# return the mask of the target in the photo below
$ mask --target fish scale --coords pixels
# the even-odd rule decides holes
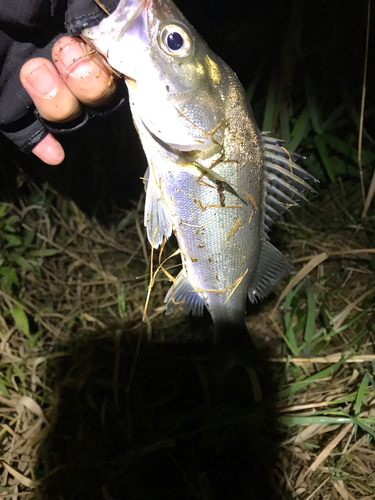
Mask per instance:
[[[279,140],[259,131],[243,89],[235,74],[207,45],[171,0],[121,0],[115,12],[97,26],[84,30],[81,36],[104,55],[111,66],[125,77],[129,92],[130,107],[149,165],[145,178],[146,199],[144,220],[150,242],[156,249],[174,232],[181,252],[182,268],[165,298],[167,315],[181,310],[201,316],[206,306],[212,317],[215,329],[213,359],[218,370],[225,373],[236,364],[249,365],[252,359],[252,342],[245,323],[246,298],[253,302],[265,297],[291,271],[291,264],[269,241],[268,233],[275,219],[306,198],[302,192],[314,189],[305,181],[315,178],[294,162],[301,156],[287,151]]]

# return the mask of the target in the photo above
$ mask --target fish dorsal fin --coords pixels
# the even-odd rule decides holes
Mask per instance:
[[[285,276],[287,276],[293,267],[292,263],[278,250],[273,245],[266,240],[262,245],[262,249],[256,275],[248,294],[249,300],[253,303],[257,301],[257,299],[262,299],[266,297]]]
[[[164,237],[168,239],[171,235],[172,231],[172,216],[164,200],[161,192],[156,183],[153,173],[147,168],[144,180],[146,195],[144,214],[144,225],[146,226],[148,239],[150,243],[154,248],[158,248],[163,241]]]
[[[195,291],[195,288],[191,284],[185,274],[182,273],[177,278],[165,297],[166,309],[166,314],[169,315],[181,310],[186,313],[191,313],[196,316],[202,316],[205,304],[205,302],[201,294]]]
[[[305,181],[309,179],[318,182],[314,176],[295,163],[295,160],[301,159],[301,155],[288,151],[282,147],[282,141],[270,137],[264,132],[262,136],[264,147],[264,159],[266,182],[265,227],[265,231],[268,232],[272,225],[274,220],[288,211],[291,206],[299,206],[298,201],[303,200],[308,202],[307,198],[303,194],[305,190],[317,192]]]

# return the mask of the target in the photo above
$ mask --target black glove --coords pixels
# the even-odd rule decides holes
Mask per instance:
[[[100,109],[90,109],[83,106],[83,112],[79,119],[61,126],[42,120],[35,110],[32,100],[21,84],[19,75],[22,65],[28,60],[34,57],[44,57],[52,61],[51,50],[55,42],[62,36],[67,34],[78,35],[84,28],[96,25],[107,15],[93,0],[20,0],[16,1],[0,0],[0,130],[24,152],[30,152],[50,130],[56,133],[62,133],[72,131],[84,125],[91,116],[106,114],[117,107],[124,101],[119,92],[110,104]],[[103,4],[110,13],[117,7],[117,0],[102,0]]]

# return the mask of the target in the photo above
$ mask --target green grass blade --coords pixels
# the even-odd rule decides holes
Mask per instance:
[[[321,134],[323,132],[323,128],[321,114],[321,110],[317,103],[315,94],[312,83],[309,77],[306,76],[305,84],[306,94],[309,112],[310,118],[312,125],[313,129],[317,134]]]
[[[315,144],[317,148],[326,171],[331,181],[335,181],[335,170],[333,162],[329,155],[327,147],[325,142],[322,136],[316,136],[314,139]]]
[[[286,415],[281,416],[277,419],[281,423],[285,425],[305,425],[318,424],[325,425],[329,424],[333,425],[350,423],[353,421],[353,417],[341,416],[304,416],[292,415],[290,416]]]
[[[292,140],[288,148],[289,150],[294,151],[296,150],[305,136],[309,129],[309,119],[310,119],[308,107],[305,107],[296,122],[291,133]]]
[[[309,377],[301,381],[297,382],[290,387],[283,389],[278,393],[278,398],[282,399],[289,396],[310,385],[314,382],[319,380],[329,375],[342,365],[346,360],[348,358],[342,358],[341,360]]]
[[[335,129],[341,125],[343,125],[347,123],[347,122],[346,118],[343,124],[342,120],[338,120],[343,114],[347,108],[343,105],[341,105],[336,108],[328,117],[324,122],[322,125],[322,132],[325,133]]]
[[[14,304],[12,310],[12,314],[15,322],[18,328],[27,336],[31,335],[30,334],[29,322],[26,314],[22,308],[16,304]]]
[[[259,82],[260,77],[263,71],[263,67],[259,67],[256,71],[253,79],[250,85],[247,89],[246,92],[246,96],[249,102],[251,103],[255,92]]]
[[[305,330],[304,338],[306,343],[306,348],[305,346],[304,352],[306,356],[311,356],[311,344],[312,344],[317,310],[313,287],[309,286],[307,290],[308,306],[307,316]]]
[[[281,138],[286,141],[290,142],[290,123],[288,111],[287,106],[285,101],[280,102],[280,120]]]
[[[276,102],[276,96],[275,73],[274,73],[269,83],[265,110],[263,122],[263,131],[272,131],[274,119]]]
[[[362,404],[365,394],[367,388],[369,383],[369,377],[367,373],[366,373],[363,378],[361,382],[360,386],[358,390],[355,405],[355,415],[359,415],[361,410]]]

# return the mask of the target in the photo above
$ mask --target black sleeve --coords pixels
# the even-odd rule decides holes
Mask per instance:
[[[65,34],[78,35],[84,28],[97,24],[105,17],[104,13],[93,0],[25,0],[14,1],[0,0],[0,130],[24,152],[29,152],[47,133],[50,128],[57,132],[66,132],[77,128],[86,122],[89,116],[96,112],[84,112],[79,123],[75,121],[70,128],[66,123],[63,128],[49,126],[47,122],[38,119],[38,114],[34,112],[34,107],[31,99],[21,84],[19,75],[22,65],[29,59],[35,57],[45,57],[51,60],[51,49],[56,40]],[[117,0],[101,0],[108,11],[111,12],[116,8]],[[114,99],[113,107],[119,106],[119,99]],[[110,112],[110,106],[106,106],[106,112]]]

